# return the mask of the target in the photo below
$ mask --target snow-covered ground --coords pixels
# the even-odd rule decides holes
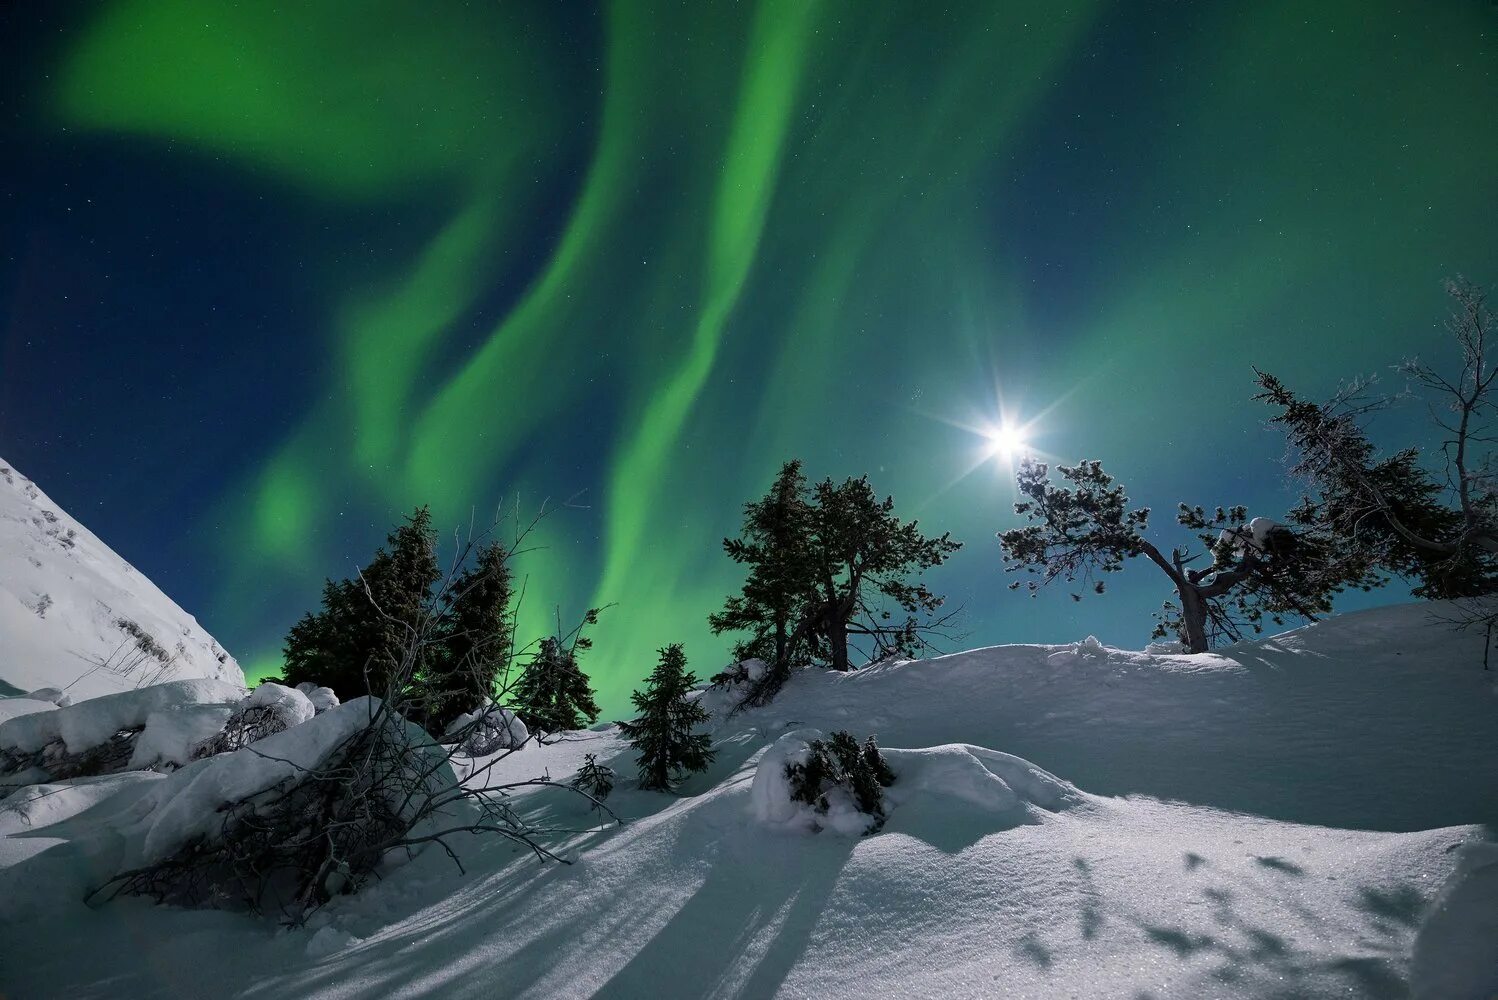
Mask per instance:
[[[625,822],[618,826],[560,788],[524,790],[519,808],[571,865],[543,863],[494,837],[460,843],[466,874],[432,850],[359,895],[337,899],[299,931],[233,913],[179,910],[124,898],[90,910],[77,888],[110,873],[85,870],[106,840],[161,826],[173,784],[201,789],[210,761],[167,776],[140,772],[41,786],[0,807],[0,992],[5,997],[828,997],[1488,997],[1498,986],[1498,849],[1485,841],[1498,824],[1498,697],[1482,663],[1482,634],[1457,634],[1432,619],[1430,605],[1363,612],[1209,655],[1127,653],[1098,646],[1004,646],[841,674],[798,674],[770,707],[713,721],[717,761],[673,796],[635,790],[630,752],[609,725],[517,751],[496,764],[493,781],[571,777],[589,752],[621,773],[609,803]],[[896,774],[884,827],[867,837],[811,832],[774,798],[778,770],[810,729],[877,735]]]
[[[161,680],[205,678],[243,685],[244,679],[237,662],[186,612],[44,494],[35,484],[0,458],[0,695],[24,693],[47,687],[63,689],[73,701],[131,689]]]

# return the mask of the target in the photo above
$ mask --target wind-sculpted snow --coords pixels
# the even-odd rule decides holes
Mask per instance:
[[[75,701],[173,679],[206,678],[243,686],[244,677],[236,661],[192,617],[51,500],[18,471],[0,459],[0,691],[62,688]]]
[[[27,799],[27,837],[0,838],[0,860],[26,855],[35,841],[52,845],[0,875],[6,948],[27,961],[0,964],[0,992],[18,996],[348,998],[908,996],[1229,998],[1458,996],[1487,974],[1482,950],[1491,921],[1491,847],[1482,845],[1498,799],[1498,775],[1480,763],[1498,739],[1493,677],[1482,670],[1482,635],[1453,634],[1424,605],[1358,614],[1206,656],[1133,653],[1091,644],[1000,647],[841,674],[798,672],[772,704],[728,717],[720,712],[733,691],[707,691],[717,760],[670,796],[636,789],[633,753],[611,725],[473,764],[488,782],[567,781],[590,753],[621,776],[607,802],[624,825],[556,786],[515,790],[513,805],[570,865],[544,864],[507,842],[479,837],[457,843],[467,874],[459,876],[439,850],[422,853],[357,895],[335,900],[303,931],[275,934],[247,918],[117,902],[92,911],[79,901],[149,828],[191,837],[215,803],[249,789],[196,763],[170,776],[132,780],[110,798],[81,783],[57,783],[58,823],[36,795]],[[769,779],[812,729],[874,735],[897,779],[885,791],[886,823],[864,837],[761,820]],[[180,960],[184,940],[200,955],[189,972]],[[280,735],[299,740],[326,714]]]

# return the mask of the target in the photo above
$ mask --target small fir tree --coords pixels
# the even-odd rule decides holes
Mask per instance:
[[[577,664],[577,652],[591,647],[591,641],[579,631],[573,633],[570,643],[565,637],[549,637],[542,640],[535,656],[522,674],[513,694],[513,702],[518,715],[534,731],[551,733],[584,728],[596,721],[600,712],[587,676]],[[597,622],[597,610],[590,610],[583,620],[587,626]]]
[[[715,756],[709,735],[693,733],[694,728],[709,719],[707,711],[688,696],[698,679],[686,669],[686,659],[680,644],[673,644],[661,650],[658,664],[647,680],[644,690],[636,690],[630,697],[640,717],[632,721],[620,723],[620,730],[638,752],[639,786],[647,790],[670,791],[685,775],[705,770]]]
[[[858,811],[872,817],[867,832],[877,830],[886,819],[883,789],[894,783],[896,777],[879,751],[872,735],[861,746],[852,734],[846,731],[836,731],[826,740],[814,740],[809,743],[805,762],[786,764],[785,773],[790,786],[792,799],[812,806],[816,811],[825,815],[831,809],[827,795],[837,788],[846,789]]]

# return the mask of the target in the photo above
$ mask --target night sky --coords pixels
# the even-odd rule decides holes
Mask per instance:
[[[646,2],[205,4],[196,0],[10,4],[0,15],[0,453],[198,617],[256,676],[276,671],[284,629],[316,600],[323,577],[351,574],[405,509],[428,502],[448,529],[518,497],[525,510],[576,498],[545,520],[527,557],[523,637],[610,601],[587,662],[610,715],[666,642],[682,641],[699,676],[722,667],[727,641],[708,636],[704,619],[741,578],[719,545],[786,457],[801,456],[813,477],[867,474],[903,513],[968,544],[932,581],[966,612],[964,645],[1083,638],[1139,647],[1167,586],[1152,566],[1131,565],[1107,595],[1074,604],[1063,589],[1034,601],[1007,591],[993,532],[1013,524],[1010,468],[975,429],[1007,419],[1027,425],[1034,449],[1054,458],[1098,457],[1156,512],[1155,537],[1171,542],[1177,500],[1281,514],[1291,493],[1251,384],[1254,363],[1317,395],[1345,376],[1442,349],[1443,277],[1498,281],[1498,7],[1486,0],[1208,3]]]

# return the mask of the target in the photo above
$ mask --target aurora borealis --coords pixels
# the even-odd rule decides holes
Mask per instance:
[[[1012,523],[1008,470],[963,428],[1012,413],[1047,455],[1101,458],[1139,500],[1167,513],[1179,499],[1280,513],[1290,492],[1251,394],[1255,363],[1319,394],[1344,377],[1442,347],[1443,276],[1498,282],[1498,8],[1479,0],[1419,4],[859,3],[842,0],[612,4],[343,2],[207,5],[190,0],[118,0],[5,11],[4,326],[0,330],[0,452],[189,609],[255,673],[273,672],[284,628],[315,600],[323,576],[347,576],[402,511],[424,502],[453,527],[518,497],[525,509],[576,497],[542,522],[526,573],[523,634],[608,602],[588,665],[611,713],[665,642],[682,641],[699,675],[715,672],[727,647],[703,621],[737,579],[718,543],[786,457],[801,456],[813,477],[867,474],[905,513],[968,544],[933,580],[966,614],[967,644],[1100,638],[1138,646],[1165,591],[1144,568],[1122,574],[1110,595],[1074,604],[1061,591],[1032,602],[1006,591],[993,532]]]

